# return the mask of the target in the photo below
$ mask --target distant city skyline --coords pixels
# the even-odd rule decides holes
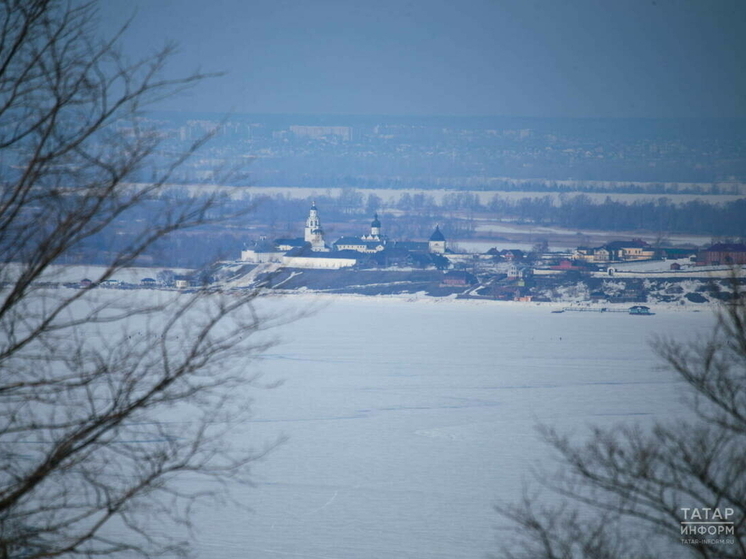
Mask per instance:
[[[110,34],[134,13],[134,18],[123,40],[124,51],[133,58],[151,53],[171,39],[180,46],[168,69],[170,75],[181,75],[196,70],[227,73],[157,107],[164,110],[252,113],[427,115],[487,115],[533,117],[746,117],[746,3],[739,0],[629,0],[621,2],[590,0],[467,0],[459,3],[442,0],[381,0],[375,3],[352,0],[214,0],[110,0],[101,4],[101,33]]]

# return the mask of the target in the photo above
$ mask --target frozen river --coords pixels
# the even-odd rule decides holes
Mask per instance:
[[[658,333],[684,340],[706,330],[712,321],[710,314],[664,310],[652,317],[591,313],[551,314],[548,306],[351,298],[336,300],[313,316],[282,328],[283,344],[272,349],[259,364],[267,380],[284,380],[282,387],[256,393],[254,435],[259,440],[287,434],[289,440],[255,468],[256,488],[236,487],[234,495],[252,507],[252,512],[218,508],[198,516],[198,556],[203,559],[273,559],[287,557],[337,559],[424,558],[482,558],[495,548],[500,520],[493,509],[498,502],[518,499],[530,465],[548,457],[533,428],[539,422],[581,431],[586,425],[673,417],[681,413],[679,386],[670,373],[656,369],[657,361],[648,343]]]

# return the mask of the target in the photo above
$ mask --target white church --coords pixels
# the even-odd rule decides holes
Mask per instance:
[[[387,245],[388,239],[381,234],[381,224],[376,213],[372,222],[369,233],[360,237],[344,236],[337,240],[334,244],[335,250],[351,250],[363,253],[373,253],[383,251]]]
[[[317,207],[313,201],[305,226],[303,238],[281,238],[271,242],[263,238],[252,247],[241,252],[241,261],[255,263],[280,263],[288,267],[326,269],[337,269],[353,266],[366,255],[397,251],[404,251],[442,255],[447,252],[446,240],[438,226],[427,242],[391,242],[381,231],[381,223],[377,214],[375,214],[368,233],[359,237],[344,236],[334,242],[331,249],[326,243]]]

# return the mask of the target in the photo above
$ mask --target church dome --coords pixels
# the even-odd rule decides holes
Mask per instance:
[[[378,218],[378,213],[374,214],[374,219],[371,224],[371,227],[374,228],[380,228],[381,226],[381,224]]]
[[[445,238],[442,233],[439,229],[439,226],[436,226],[436,228],[429,240],[432,241],[445,241]]]

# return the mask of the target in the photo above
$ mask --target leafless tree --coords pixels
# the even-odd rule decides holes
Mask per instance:
[[[556,475],[539,473],[539,482],[545,487],[541,494],[527,491],[522,503],[497,507],[500,514],[511,521],[508,537],[499,556],[511,558],[613,559],[651,557],[698,557],[712,559],[746,558],[746,300],[737,279],[733,280],[732,298],[719,308],[716,328],[710,337],[686,343],[665,339],[655,341],[654,348],[663,361],[685,383],[689,413],[684,421],[656,423],[649,428],[631,425],[594,429],[588,438],[581,442],[546,426],[540,429],[543,437],[559,458],[560,470]]]
[[[208,138],[203,138],[178,155],[146,185],[130,185],[133,174],[149,168],[163,138],[143,118],[144,108],[204,79],[201,73],[174,80],[161,77],[172,48],[167,47],[144,60],[130,62],[117,48],[118,35],[104,42],[96,38],[96,4],[53,0],[1,0],[0,7],[0,248],[2,256],[0,279],[0,558],[135,556],[187,553],[177,527],[189,527],[191,506],[204,497],[221,497],[221,493],[198,483],[182,483],[180,473],[221,482],[247,481],[248,467],[264,450],[232,447],[224,435],[241,424],[248,411],[246,384],[253,381],[245,366],[271,340],[260,332],[270,324],[251,303],[256,294],[199,290],[191,293],[71,289],[60,286],[59,263],[148,201],[159,196],[178,167]],[[212,222],[216,198],[178,199],[142,227],[124,248],[113,253],[92,284],[100,283],[134,262],[150,245],[172,232]]]

